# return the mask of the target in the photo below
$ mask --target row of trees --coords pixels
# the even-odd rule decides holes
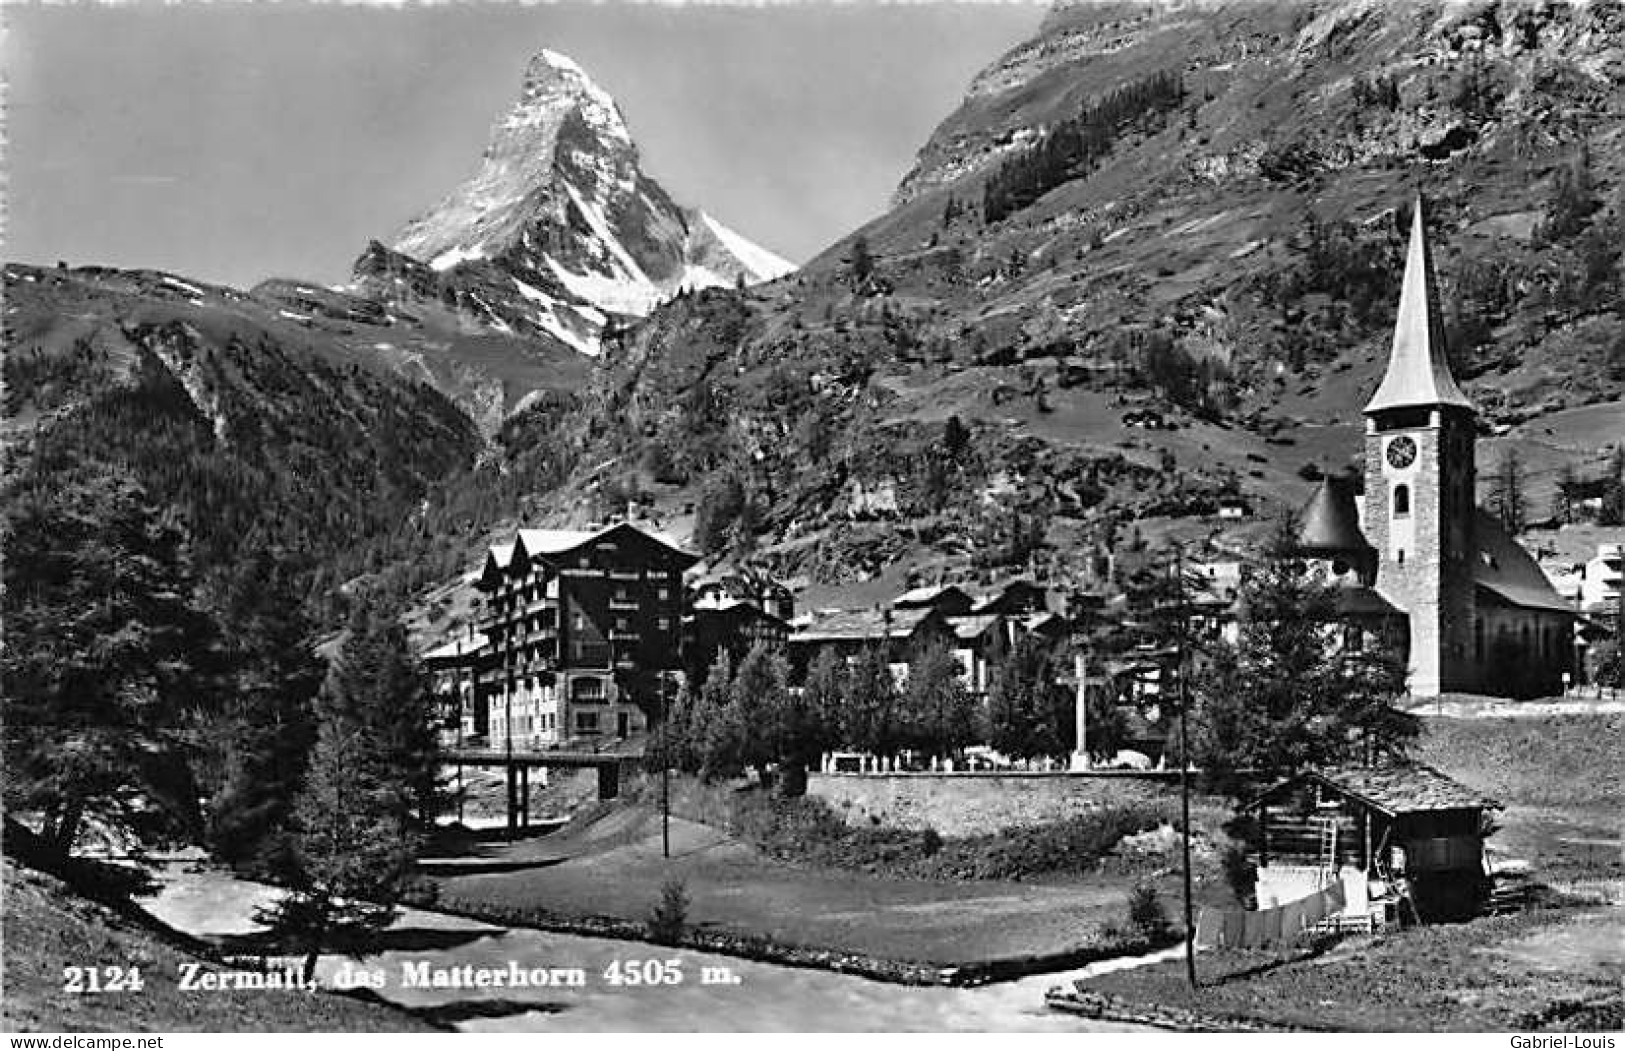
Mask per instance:
[[[1602,474],[1585,478],[1571,462],[1559,467],[1551,498],[1550,520],[1560,525],[1578,522],[1592,514],[1585,505],[1596,500],[1594,516],[1598,524],[1608,526],[1625,525],[1625,447],[1615,450]],[[1486,507],[1509,533],[1516,535],[1530,525],[1531,503],[1528,493],[1528,474],[1516,449],[1508,447],[1489,476]]]
[[[1100,626],[1087,642],[1097,659],[1132,652],[1162,661],[1160,709],[1170,729],[1181,698],[1189,707],[1191,760],[1213,773],[1366,759],[1403,748],[1419,727],[1390,703],[1404,690],[1405,668],[1388,642],[1342,629],[1333,590],[1307,574],[1291,553],[1291,522],[1277,535],[1271,555],[1243,588],[1244,619],[1235,642],[1193,631],[1185,584],[1173,562],[1150,563],[1131,581],[1135,611],[1126,623]],[[968,691],[953,652],[938,644],[916,652],[901,682],[878,643],[847,659],[827,649],[817,656],[796,688],[783,651],[760,643],[736,665],[721,652],[698,690],[680,692],[656,738],[654,760],[710,779],[777,769],[793,795],[824,751],[843,749],[926,760],[957,756],[971,744],[986,744],[1012,759],[1065,758],[1075,748],[1075,690],[1065,679],[1062,649],[1028,635],[1000,656],[984,703]],[[1125,706],[1108,690],[1088,699],[1089,750],[1098,758],[1112,756],[1126,740]]]
[[[948,757],[976,741],[979,727],[975,702],[962,680],[959,661],[943,646],[931,646],[915,656],[905,682],[899,684],[881,646],[870,647],[850,662],[825,649],[813,660],[800,687],[792,687],[790,665],[781,648],[759,642],[735,665],[727,651],[720,651],[697,691],[683,687],[658,734],[652,751],[675,768],[710,778],[737,776],[751,769],[765,774],[776,766],[791,794],[798,793],[807,769],[816,765],[823,752],[844,747],[884,756]]]

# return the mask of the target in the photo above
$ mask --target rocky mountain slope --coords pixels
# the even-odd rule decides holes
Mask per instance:
[[[385,303],[410,306],[438,301],[489,328],[556,342],[590,355],[598,353],[600,333],[617,318],[640,317],[680,290],[756,283],[788,274],[792,265],[750,242],[701,210],[679,206],[640,168],[638,152],[615,101],[568,57],[545,49],[529,62],[519,100],[495,125],[479,171],[430,210],[406,224],[387,246],[375,241],[355,264],[356,288]]]
[[[1608,446],[1625,440],[1625,343],[1620,255],[1625,235],[1625,9],[1615,2],[1394,4],[1325,0],[1311,4],[1058,4],[1036,38],[994,61],[924,146],[889,210],[784,280],[762,288],[682,296],[609,345],[573,427],[573,477],[517,510],[561,521],[641,510],[711,554],[751,557],[825,595],[861,602],[909,579],[992,575],[1039,567],[1084,578],[1085,554],[1128,550],[1172,532],[1234,550],[1257,539],[1263,522],[1222,523],[1212,515],[1222,498],[1241,495],[1263,513],[1301,504],[1319,473],[1344,469],[1359,450],[1360,409],[1382,373],[1412,195],[1426,194],[1456,371],[1482,412],[1481,482],[1509,447],[1525,456],[1532,517],[1544,516],[1559,468],[1600,473]]]

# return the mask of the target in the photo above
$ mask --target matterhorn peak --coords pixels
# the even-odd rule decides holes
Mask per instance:
[[[590,126],[616,140],[630,144],[631,139],[618,106],[610,94],[591,79],[582,67],[567,55],[544,48],[530,60],[523,79],[520,99],[509,119],[510,124],[516,115],[538,108],[576,108]]]
[[[680,290],[766,281],[794,270],[793,266],[699,210],[680,206],[641,170],[638,151],[615,100],[577,62],[560,52],[543,48],[527,64],[518,99],[494,125],[478,172],[427,212],[408,223],[391,242],[390,249],[438,274],[439,298],[475,315],[478,323],[503,329],[548,332],[570,345],[592,354],[607,314],[643,315]]]

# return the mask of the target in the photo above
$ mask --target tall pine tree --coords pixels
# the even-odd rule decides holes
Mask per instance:
[[[1071,751],[1074,743],[1073,700],[1056,681],[1049,648],[1041,639],[1030,635],[1022,638],[995,671],[989,694],[987,743],[1005,755],[1019,760],[1044,757],[1061,758]]]
[[[938,644],[923,649],[911,663],[904,701],[906,715],[908,746],[932,758],[949,756],[976,741],[978,734],[977,706],[963,680],[960,662],[946,645]]]
[[[396,618],[365,599],[359,603],[317,698],[317,743],[294,812],[290,894],[266,913],[274,929],[307,954],[306,975],[313,971],[318,954],[327,948],[360,953],[394,916],[397,903],[410,886],[420,845],[439,806],[437,735],[431,696],[407,649],[405,635]]]
[[[312,630],[274,560],[263,547],[248,553],[240,569],[219,582],[214,603],[223,625],[234,670],[235,701],[220,729],[224,737],[224,774],[208,806],[208,838],[215,855],[244,871],[261,876],[284,876],[292,863],[291,816],[316,736],[313,702],[323,678],[322,665],[312,647]]]
[[[40,479],[29,475],[7,487],[5,507],[3,611],[6,637],[0,660],[6,707],[4,739],[6,809],[13,816],[36,824],[47,846],[65,858],[88,824],[143,841],[197,835],[200,820],[186,725],[196,713],[214,711],[222,694],[217,629],[198,602],[183,530],[156,512],[142,489],[104,468],[87,465]]]
[[[1289,515],[1278,525],[1266,558],[1242,587],[1240,636],[1234,646],[1217,642],[1204,666],[1193,676],[1192,759],[1221,778],[1243,769],[1295,770],[1313,765],[1367,760],[1400,750],[1419,730],[1416,720],[1392,705],[1403,689],[1405,669],[1385,640],[1339,619],[1335,590],[1306,571],[1308,566],[1295,556],[1297,522]]]

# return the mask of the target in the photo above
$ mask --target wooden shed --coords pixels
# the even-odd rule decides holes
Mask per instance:
[[[1409,762],[1391,762],[1377,766],[1328,768],[1303,772],[1273,786],[1241,808],[1258,814],[1253,849],[1261,889],[1277,876],[1303,872],[1336,873],[1353,868],[1373,880],[1374,901],[1396,887],[1407,895],[1417,918],[1426,921],[1466,918],[1474,913],[1489,885],[1483,858],[1484,813],[1501,805],[1427,766]]]

